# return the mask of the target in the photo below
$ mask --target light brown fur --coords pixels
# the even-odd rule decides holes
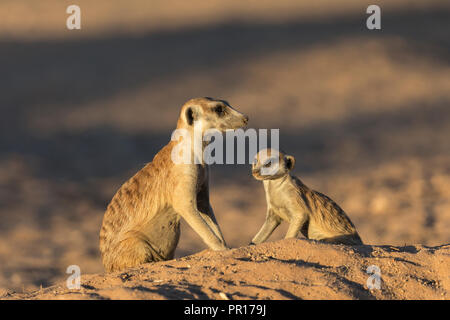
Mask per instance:
[[[108,206],[104,216],[100,236],[100,248],[103,264],[107,272],[120,270],[148,262],[172,259],[179,240],[180,232],[180,217],[184,218],[210,248],[216,250],[222,250],[227,248],[209,201],[209,167],[204,163],[179,164],[172,161],[172,151],[179,141],[171,141],[156,154],[153,160],[126,182],[119,189]],[[235,110],[225,101],[208,98],[197,98],[190,100],[183,105],[177,124],[177,129],[186,129],[192,138],[195,123],[199,124],[202,131],[213,128],[221,130],[240,128],[247,123],[248,118]],[[194,154],[193,146],[190,151]]]
[[[295,162],[295,158],[272,149],[265,149],[258,153],[252,167],[252,172],[255,179],[263,181],[267,203],[267,209],[266,220],[263,226],[251,242],[256,244],[266,241],[271,234],[282,221],[286,221],[290,224],[285,238],[295,238],[300,231],[306,238],[332,243],[351,244],[362,244],[361,239],[351,221],[345,213],[335,202],[325,195],[309,188],[298,178],[290,174]],[[278,158],[278,165],[275,163]]]

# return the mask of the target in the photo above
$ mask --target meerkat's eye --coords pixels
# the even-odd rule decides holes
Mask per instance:
[[[221,105],[219,105],[214,108],[214,112],[216,112],[219,116],[223,116],[225,111],[224,107]]]
[[[271,166],[271,160],[267,160],[269,161],[265,162],[263,166],[267,168]]]

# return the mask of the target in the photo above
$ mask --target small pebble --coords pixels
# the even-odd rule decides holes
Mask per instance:
[[[222,292],[220,292],[219,295],[223,300],[230,300],[227,295],[226,293]]]

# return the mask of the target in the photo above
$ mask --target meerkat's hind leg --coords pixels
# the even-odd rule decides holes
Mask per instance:
[[[118,271],[145,263],[165,260],[154,248],[148,241],[137,234],[130,234],[116,245],[108,256],[104,260],[105,267],[109,272]]]

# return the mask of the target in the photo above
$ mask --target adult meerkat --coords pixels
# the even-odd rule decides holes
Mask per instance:
[[[250,244],[257,244],[265,241],[283,220],[290,224],[285,238],[295,238],[300,231],[306,238],[332,243],[351,244],[362,244],[362,241],[349,217],[344,212],[335,202],[325,195],[309,188],[298,178],[290,174],[295,164],[295,158],[272,149],[264,149],[257,154],[252,165],[252,174],[256,180],[263,180],[267,204],[267,212],[265,222]]]
[[[179,142],[171,141],[156,154],[152,161],[121,186],[108,206],[104,216],[100,234],[100,249],[104,268],[109,272],[121,270],[148,262],[172,259],[180,237],[180,217],[184,218],[202,239],[208,247],[214,250],[223,250],[227,247],[220,229],[216,221],[209,199],[209,167],[201,160],[199,164],[192,161],[185,163],[173,162],[172,152]],[[184,138],[194,140],[194,129],[202,133],[209,129],[217,129],[221,131],[240,128],[247,124],[249,118],[233,109],[226,101],[209,98],[196,98],[188,101],[182,106],[176,129],[184,130],[188,135]],[[194,143],[190,143],[191,159],[195,157]],[[202,143],[201,152],[206,144]]]

